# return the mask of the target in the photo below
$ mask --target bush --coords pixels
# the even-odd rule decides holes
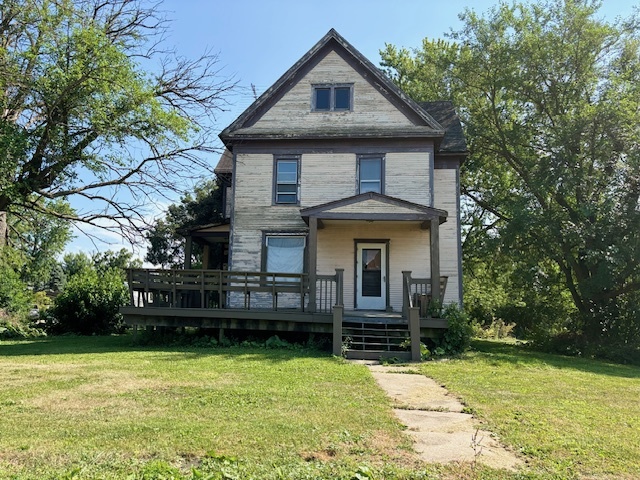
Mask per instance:
[[[445,307],[442,317],[448,320],[449,325],[443,336],[439,341],[434,353],[441,351],[446,355],[455,355],[461,353],[469,347],[472,337],[473,331],[469,317],[459,308],[457,304],[452,304]]]
[[[118,308],[125,305],[128,300],[128,290],[122,278],[121,272],[114,268],[102,270],[99,275],[95,269],[87,269],[72,277],[67,283],[62,293],[55,299],[53,307],[50,311],[47,323],[49,331],[53,333],[75,333],[84,335],[118,333],[125,328]]]
[[[0,308],[0,339],[26,339],[46,336],[45,332],[40,329],[35,327],[21,314],[9,314],[4,310]]]

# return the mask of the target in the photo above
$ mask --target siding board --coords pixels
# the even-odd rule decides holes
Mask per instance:
[[[410,129],[416,126],[364,78],[334,51],[330,51],[325,57],[295,85],[251,127],[239,129],[234,134],[281,133],[291,133],[302,134],[307,131],[352,129],[363,128],[399,128]],[[333,112],[311,112],[312,85],[317,84],[353,84],[353,111]]]
[[[446,210],[450,213],[446,222],[440,225],[440,263],[441,275],[449,277],[445,293],[444,303],[459,303],[459,285],[458,226],[457,209],[457,186],[455,169],[435,169],[434,176],[435,207]]]

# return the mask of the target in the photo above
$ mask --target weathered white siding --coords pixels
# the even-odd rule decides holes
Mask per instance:
[[[261,270],[262,232],[266,230],[294,230],[307,228],[299,213],[299,207],[295,206],[280,205],[272,206],[273,186],[273,154],[237,154],[235,177],[233,231],[231,241],[231,270],[257,271]]]
[[[355,281],[355,256],[356,252],[355,239],[362,240],[372,239],[381,240],[389,239],[389,266],[387,278],[390,289],[390,304],[395,311],[402,311],[402,270],[410,270],[415,277],[427,277],[430,269],[429,244],[429,230],[421,230],[417,222],[369,222],[325,221],[325,228],[318,231],[318,274],[334,274],[336,268],[344,268],[344,300],[346,309],[354,309]]]
[[[378,129],[393,128],[410,129],[416,126],[374,87],[337,54],[331,51],[252,126],[237,130],[236,133],[261,133],[292,132],[301,133],[307,130],[340,130],[357,128]],[[311,112],[312,84],[337,84],[339,83],[353,83],[353,110],[345,112]]]
[[[375,200],[366,200],[364,201],[327,210],[328,212],[337,213],[366,213],[371,212],[405,214],[415,214],[416,210],[387,203]]]
[[[433,157],[433,150],[425,152],[396,152],[388,153],[385,157],[385,194],[394,197],[415,203],[425,205],[430,205],[431,194],[430,189],[430,164]]]
[[[444,303],[459,303],[459,264],[457,206],[457,186],[455,169],[436,169],[434,177],[435,207],[446,210],[449,214],[446,222],[440,225],[440,263],[441,275],[449,276],[445,294]]]
[[[356,191],[356,155],[352,153],[335,153],[333,154],[306,154],[302,155],[301,178],[301,204],[302,208],[318,205],[355,195]]]

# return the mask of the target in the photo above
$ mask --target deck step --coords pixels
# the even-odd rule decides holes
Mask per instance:
[[[405,356],[409,353],[400,346],[409,339],[408,325],[397,318],[350,318],[348,322],[343,322],[342,337],[349,350],[346,358],[378,359],[382,356],[389,357]],[[358,355],[352,358],[348,355]]]
[[[348,349],[346,352],[346,359],[373,360],[378,360],[383,359],[396,358],[401,361],[411,361],[411,353],[404,351],[371,350],[354,350]]]

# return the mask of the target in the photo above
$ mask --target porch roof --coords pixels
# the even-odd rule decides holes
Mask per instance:
[[[197,243],[202,244],[200,245],[219,243],[229,243],[230,227],[229,223],[213,223],[211,224],[203,225],[182,229],[177,232],[184,237],[190,237]]]
[[[304,221],[308,224],[310,217],[329,220],[403,221],[418,221],[425,222],[438,219],[440,224],[445,222],[448,215],[447,211],[406,201],[401,199],[373,192],[365,193],[318,205],[301,209],[300,213]]]

